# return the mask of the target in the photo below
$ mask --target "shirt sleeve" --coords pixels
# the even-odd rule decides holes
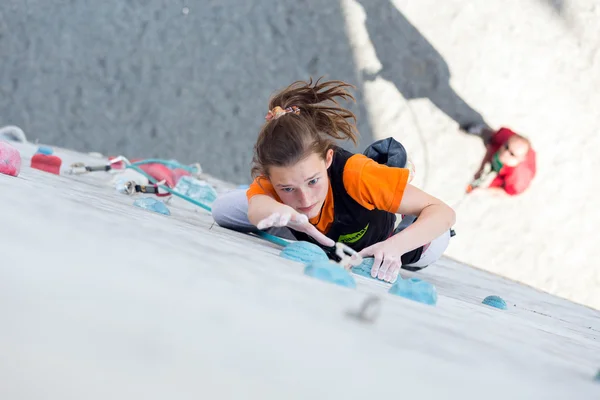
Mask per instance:
[[[397,212],[407,185],[410,171],[405,168],[390,167],[380,164],[369,158],[360,154],[356,154],[348,159],[345,166],[343,176],[344,187],[349,195],[356,201],[364,207],[370,210],[377,209],[393,213]]]
[[[267,178],[260,176],[252,182],[248,189],[246,193],[247,199],[249,200],[256,195],[267,195],[273,198],[278,201],[280,200],[275,191],[273,186]]]

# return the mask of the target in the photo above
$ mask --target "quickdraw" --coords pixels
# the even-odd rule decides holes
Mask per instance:
[[[164,184],[164,181],[158,182],[157,184],[147,185],[142,185],[138,184],[134,181],[125,181],[127,182],[120,183],[118,189],[121,192],[130,195],[137,193],[153,194],[159,197],[166,197],[172,194],[168,192],[160,192],[159,187]]]
[[[330,247],[323,247],[323,249],[330,259],[331,259],[337,263],[345,269],[350,270],[353,266],[357,266],[362,263],[363,259],[357,252],[345,244],[338,241],[334,246]]]
[[[69,174],[73,174],[78,175],[87,173],[100,171],[107,172],[112,170],[112,166],[109,164],[97,166],[88,166],[83,163],[79,162],[71,164],[70,168],[68,172]]]

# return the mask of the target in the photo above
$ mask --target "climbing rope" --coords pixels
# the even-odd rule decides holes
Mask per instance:
[[[173,195],[181,198],[206,210],[212,213],[212,208],[209,206],[199,201],[181,193],[173,189],[166,185],[160,183],[154,178],[139,167],[139,165],[149,164],[151,162],[149,160],[145,160],[132,163],[126,158],[122,156],[119,156],[109,161],[109,165],[111,165],[119,162],[123,162],[125,164],[125,168],[134,170],[139,173],[145,177],[153,184],[169,193]],[[162,163],[170,163],[170,161],[161,160],[155,159],[153,163],[161,163],[159,164],[168,165]]]
[[[163,184],[138,167],[145,164],[155,163],[168,166],[176,164],[175,162],[155,159],[144,160],[132,163],[126,158],[122,156],[119,156],[109,162],[109,165],[119,162],[123,162],[126,168],[134,170],[147,178],[151,183],[173,195],[181,198],[210,212],[212,212],[212,207],[188,196],[180,193],[173,189]],[[281,238],[267,233],[263,231],[258,231],[253,233],[274,244],[284,247],[289,244],[289,242]],[[190,166],[185,166],[178,163],[178,168],[180,168],[188,170],[196,167]],[[196,171],[200,170],[199,165]]]
[[[170,168],[181,168],[193,174],[200,173],[201,169],[199,164],[188,166],[179,163],[173,160],[153,159],[149,159],[133,162],[133,163],[123,156],[119,156],[109,160],[107,165],[99,166],[87,166],[82,163],[76,163],[71,165],[71,173],[76,174],[80,174],[95,171],[109,171],[114,169],[113,165],[119,163],[123,163],[126,169],[130,169],[135,171],[148,179],[152,186],[148,186],[136,185],[127,189],[130,191],[153,193],[159,196],[164,196],[171,194],[202,208],[208,212],[212,212],[212,207],[202,202],[181,193],[165,184],[165,181],[159,181],[139,167],[142,165],[151,164],[159,164],[164,165]],[[353,250],[346,245],[338,242],[334,247],[322,249],[337,262],[344,266],[351,265],[362,262],[362,258]],[[272,243],[284,247],[290,243],[283,239],[260,230],[254,232],[254,234]],[[159,194],[158,189],[163,190],[169,194]]]

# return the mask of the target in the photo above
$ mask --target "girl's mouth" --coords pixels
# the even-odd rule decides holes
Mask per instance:
[[[299,211],[302,213],[307,213],[311,211],[315,206],[317,204],[314,204],[308,207],[298,208],[298,212]]]

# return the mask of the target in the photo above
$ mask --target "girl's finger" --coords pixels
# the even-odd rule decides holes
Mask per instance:
[[[331,247],[335,246],[335,242],[331,239],[326,236],[319,231],[312,225],[311,225],[306,233],[308,234],[316,240],[322,245],[327,247]]]
[[[257,228],[261,230],[266,229],[272,227],[274,223],[279,217],[279,213],[274,213],[260,221],[257,225]]]
[[[384,278],[385,281],[388,282],[392,283],[392,279],[395,272],[397,274],[399,267],[398,261],[395,258],[390,264]]]
[[[398,278],[400,269],[401,268],[400,265],[395,265],[391,274],[391,277],[389,281],[392,284],[396,282]]]
[[[290,221],[291,217],[291,214],[285,214],[281,215],[277,222],[277,226],[280,227],[282,227],[287,226]]]
[[[373,254],[374,256],[374,260],[373,265],[371,271],[371,275],[373,278],[377,278],[379,270],[381,266],[382,261],[382,257],[381,253],[376,252],[378,253]]]
[[[386,275],[391,263],[391,258],[389,257],[385,257],[385,255],[382,264],[380,268],[377,276],[379,280],[380,279],[385,280]]]

